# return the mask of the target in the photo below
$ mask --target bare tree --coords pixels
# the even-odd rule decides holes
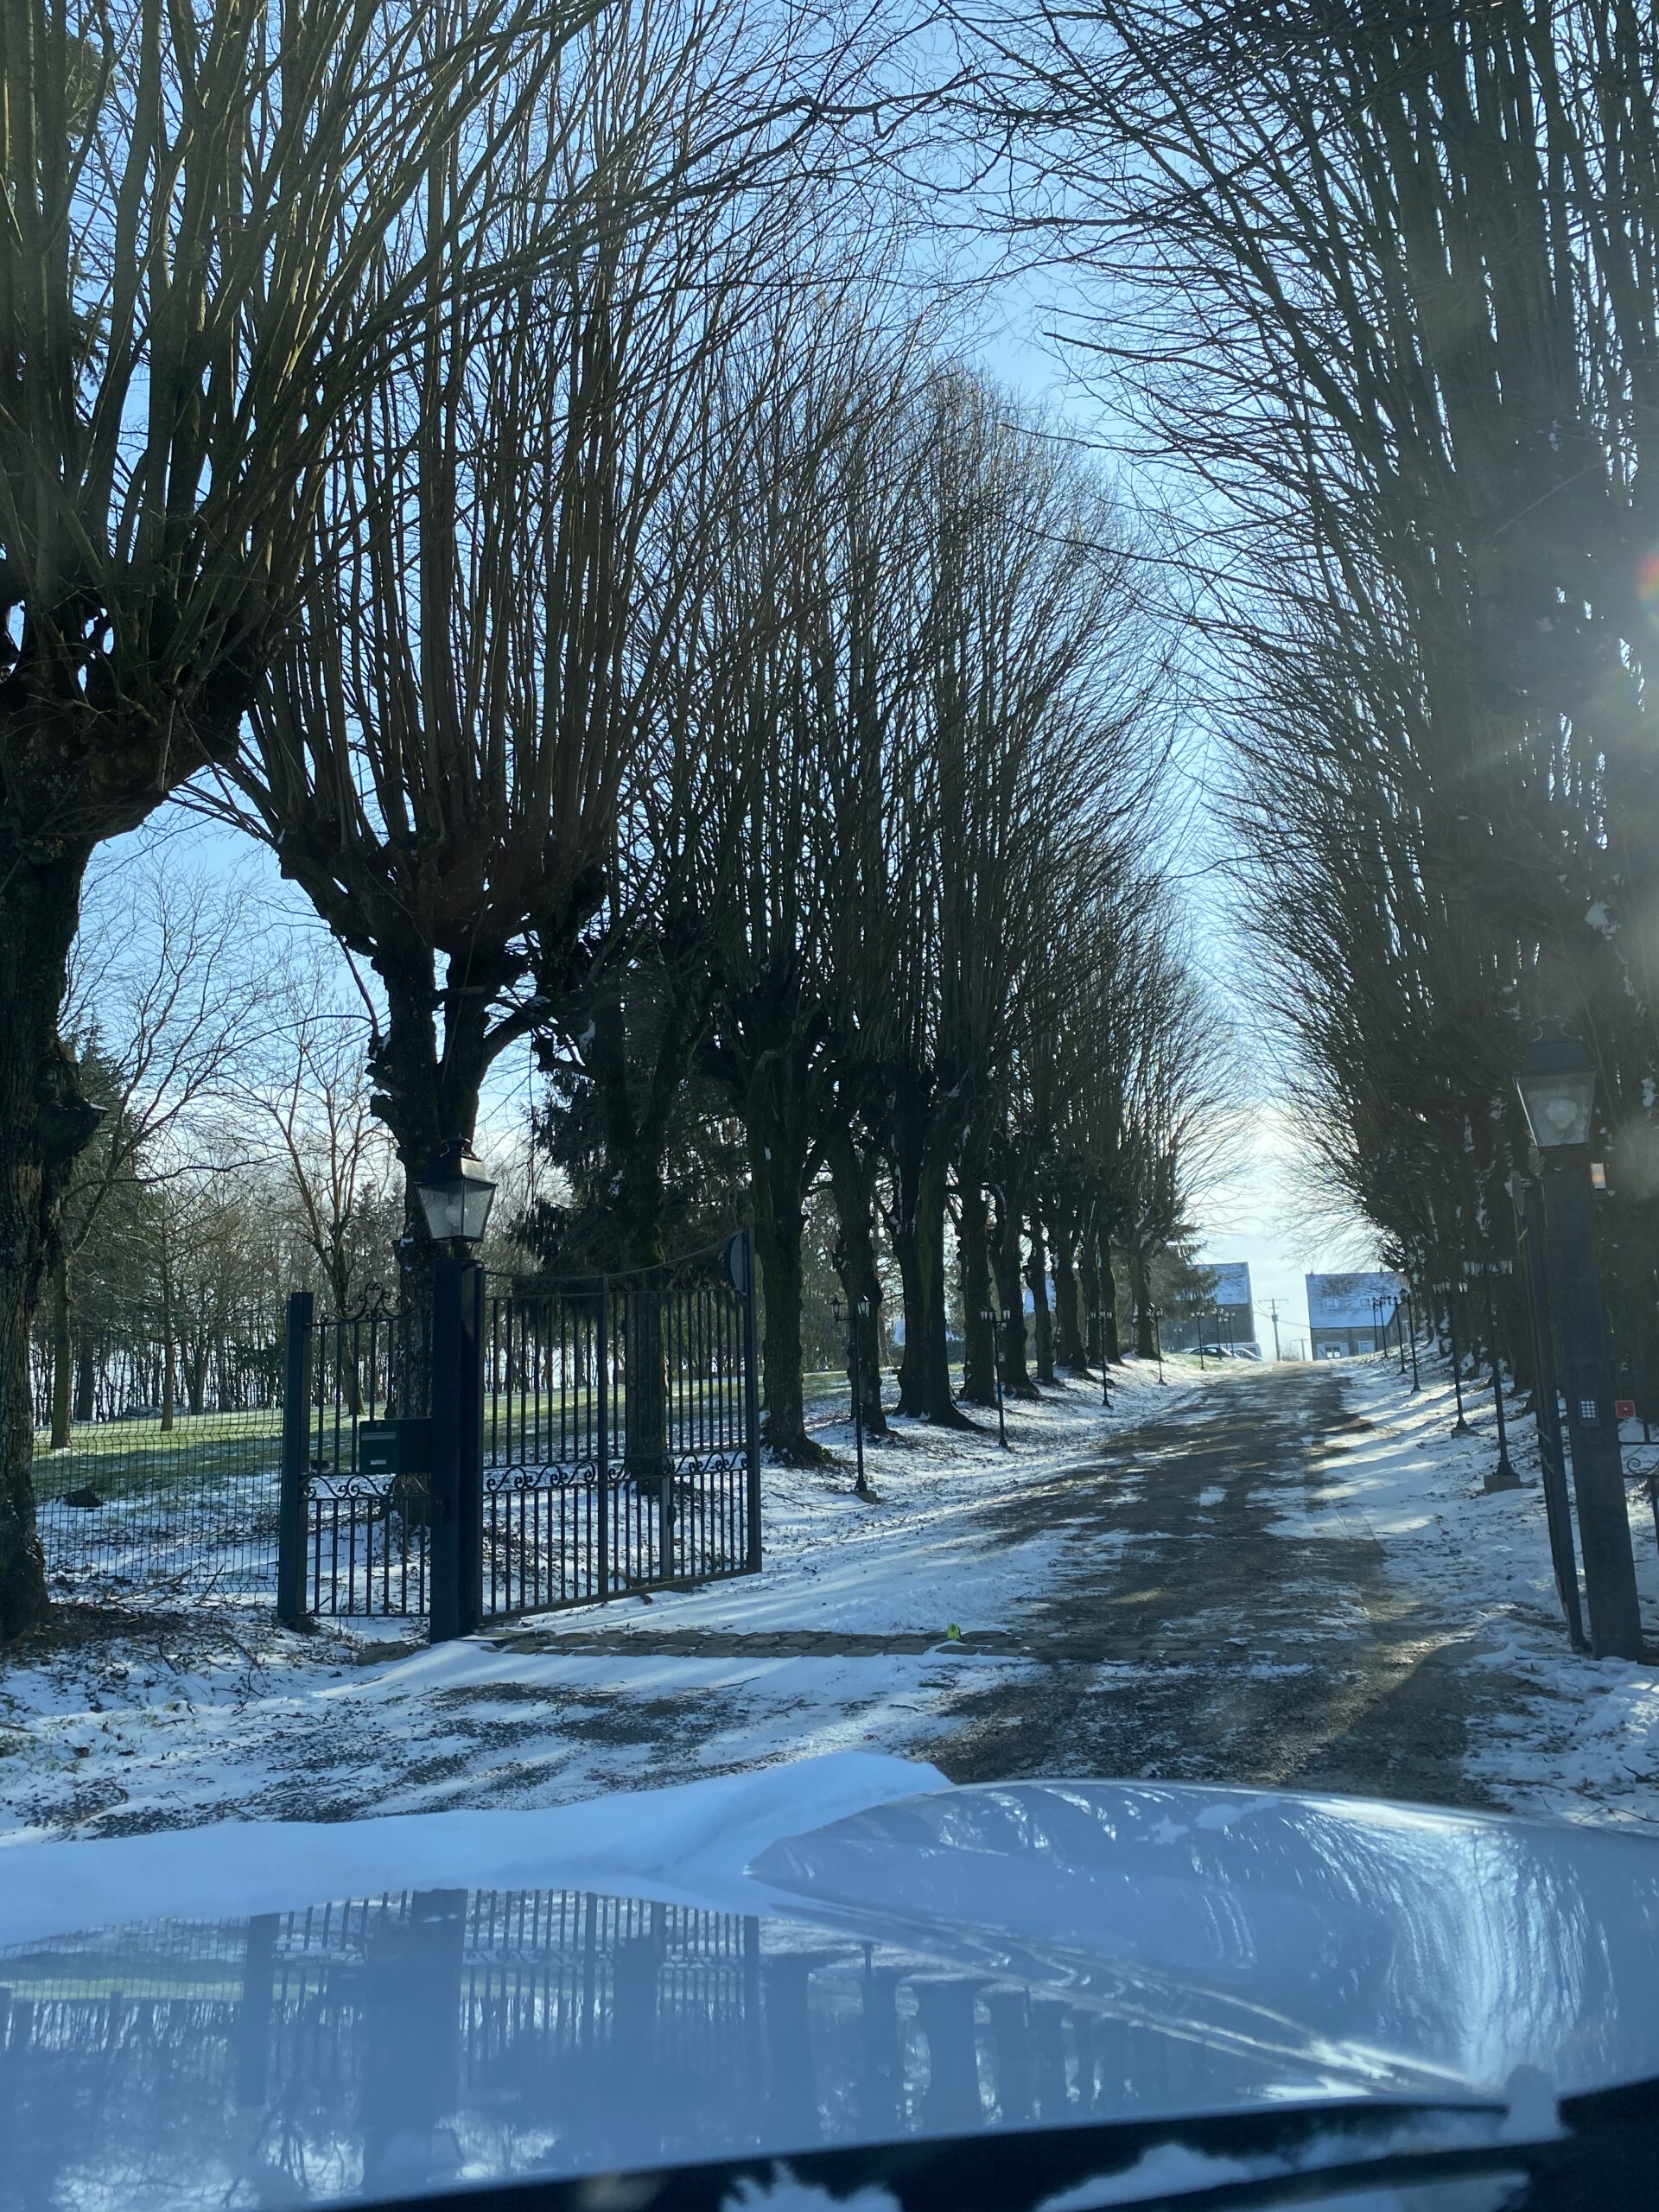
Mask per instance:
[[[91,887],[71,959],[64,1014],[64,1044],[101,1119],[92,1141],[68,1164],[50,1261],[53,1378],[51,1449],[70,1442],[75,1358],[74,1262],[118,1195],[149,1185],[151,1157],[173,1133],[230,1090],[263,1022],[257,978],[263,974],[262,933],[246,893],[179,861],[162,846],[109,868]]]
[[[672,505],[704,437],[711,376],[749,303],[745,263],[769,251],[748,181],[801,141],[796,29],[785,15],[766,31],[706,0],[631,1],[606,10],[566,56],[545,108],[501,134],[490,184],[508,213],[494,251],[512,266],[537,262],[534,276],[461,302],[435,270],[418,349],[363,392],[318,523],[309,565],[303,633],[255,705],[252,743],[235,766],[245,813],[337,936],[378,973],[385,1005],[369,1052],[378,1101],[405,1171],[410,1249],[425,1240],[414,1179],[440,1143],[472,1132],[483,1077],[503,1050],[547,1024],[570,985],[577,941],[605,901],[626,762],[672,696],[684,570],[672,561]],[[447,221],[469,181],[440,154],[427,178],[432,219]]]
[[[46,1604],[29,1473],[29,1337],[68,1167],[97,1125],[58,1039],[67,963],[87,859],[207,764],[228,758],[290,607],[335,426],[367,365],[396,343],[432,267],[463,268],[490,210],[481,203],[495,158],[477,123],[482,95],[509,79],[529,105],[583,8],[519,0],[480,12],[299,0],[279,10],[226,0],[181,12],[155,0],[7,0],[0,54],[5,205],[0,244],[4,404],[0,411],[0,1639],[29,1627]],[[442,231],[420,218],[432,147],[443,146],[460,176]]]
[[[393,1159],[386,1131],[373,1113],[372,1082],[366,1064],[367,1026],[363,1009],[341,1004],[329,965],[315,955],[293,963],[278,1003],[267,1008],[269,1048],[244,1091],[245,1108],[274,1141],[277,1166],[292,1206],[301,1243],[315,1261],[333,1313],[353,1313],[373,1274],[383,1278],[392,1264],[395,1224],[402,1222],[401,1191],[392,1200]]]

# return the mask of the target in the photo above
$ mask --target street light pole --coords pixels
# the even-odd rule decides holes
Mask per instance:
[[[1100,1345],[1102,1376],[1102,1402],[1103,1408],[1110,1410],[1112,1403],[1109,1389],[1109,1363],[1106,1357],[1103,1328],[1103,1314],[1097,1308],[1093,1314],[1095,1332]]]
[[[1006,1450],[1007,1445],[1002,1369],[1002,1340],[1005,1337],[1010,1317],[1007,1309],[1003,1309],[1000,1316],[1001,1326],[994,1365],[995,1379],[1000,1446]],[[987,1320],[995,1322],[993,1315],[988,1308],[982,1317]]]
[[[1165,1382],[1161,1346],[1160,1325],[1161,1310],[1154,1305],[1149,1307],[1149,1317],[1152,1320],[1154,1338],[1154,1348],[1158,1366],[1158,1382],[1161,1387]]]
[[[1496,1312],[1491,1284],[1494,1273],[1509,1273],[1510,1263],[1504,1261],[1464,1261],[1465,1275],[1478,1275],[1484,1285],[1499,1455],[1497,1466],[1485,1478],[1484,1487],[1488,1492],[1520,1487],[1521,1483],[1508,1454],[1502,1366],[1496,1339]]]
[[[1451,1280],[1437,1284],[1435,1287],[1446,1299],[1448,1329],[1452,1347],[1452,1370],[1457,1415],[1451,1434],[1454,1437],[1471,1433],[1471,1427],[1465,1418],[1461,1386],[1461,1351],[1457,1327],[1455,1302],[1456,1285]]]
[[[1590,1170],[1596,1073],[1584,1043],[1553,1025],[1527,1046],[1517,1076],[1517,1088],[1539,1157],[1551,1303],[1561,1352],[1569,1433],[1583,1551],[1592,1649],[1595,1656],[1639,1659],[1643,1654],[1641,1626],[1598,1264],[1596,1220]]]
[[[855,1495],[863,1500],[871,1497],[865,1471],[860,1357],[860,1323],[868,1310],[868,1301],[861,1299],[850,1301],[849,1311],[849,1332],[846,1345],[850,1384],[852,1420],[855,1431],[856,1472]],[[839,1296],[831,1296],[832,1317],[839,1329],[842,1311]]]
[[[1573,1649],[1583,1651],[1589,1648],[1584,1634],[1578,1564],[1567,1485],[1553,1340],[1543,1262],[1541,1196],[1536,1182],[1516,1171],[1509,1180],[1516,1212],[1517,1248],[1530,1326],[1535,1380],[1535,1405],[1549,1539],[1558,1592]]]
[[[1407,1319],[1409,1336],[1412,1376],[1412,1393],[1416,1394],[1421,1389],[1415,1324],[1414,1303],[1408,1292],[1406,1300]]]

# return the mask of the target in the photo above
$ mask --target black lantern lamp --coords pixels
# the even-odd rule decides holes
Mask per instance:
[[[1554,1020],[1525,1049],[1516,1077],[1521,1102],[1540,1160],[1549,1298],[1559,1345],[1594,1656],[1639,1659],[1643,1649],[1602,1294],[1590,1158],[1596,1086],[1594,1066],[1583,1039],[1565,1034]]]
[[[484,1172],[463,1138],[451,1140],[423,1166],[416,1187],[428,1231],[435,1246],[453,1250],[475,1247],[484,1237],[497,1185]]]
[[[1587,1146],[1591,1141],[1597,1074],[1582,1039],[1557,1033],[1540,1035],[1526,1046],[1517,1075],[1517,1088],[1533,1141],[1541,1152],[1550,1153],[1570,1146]]]

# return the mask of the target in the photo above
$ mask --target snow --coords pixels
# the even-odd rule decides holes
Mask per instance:
[[[157,1917],[224,1918],[402,1889],[590,1889],[719,1910],[741,1886],[746,1866],[775,1840],[948,1784],[933,1767],[884,1755],[845,1753],[650,1791],[612,1793],[601,1801],[532,1811],[458,1812],[333,1823],[224,1823],[190,1833],[128,1838],[117,1846],[82,1841],[21,1843],[0,1849],[0,1947]]]
[[[1096,1517],[1086,1530],[992,1541],[988,1503],[1087,1463],[1100,1440],[1157,1416],[1163,1442],[1122,1474],[1120,1496],[1139,1495],[1231,1370],[1171,1360],[1168,1388],[1136,1362],[1116,1375],[1113,1413],[1082,1382],[1007,1410],[1011,1450],[998,1449],[994,1418],[964,1434],[900,1423],[898,1440],[868,1451],[876,1503],[853,1497],[849,1430],[824,1431],[841,1463],[827,1469],[765,1471],[766,1568],[762,1575],[552,1615],[460,1644],[428,1648],[420,1621],[327,1624],[309,1636],[276,1630],[261,1609],[236,1607],[62,1629],[0,1659],[0,1865],[26,1845],[132,1837],[229,1821],[308,1837],[404,1816],[536,1812],[656,1785],[690,1785],[817,1758],[933,1757],[973,1685],[1019,1685],[1038,1663],[995,1640],[1052,1587],[1068,1545],[1155,1547],[1169,1539]],[[1481,1485],[1494,1457],[1490,1396],[1466,1390],[1475,1437],[1452,1440],[1452,1389],[1444,1364],[1424,1361],[1424,1389],[1414,1397],[1390,1360],[1336,1367],[1354,1422],[1315,1441],[1316,1482],[1272,1522],[1286,1546],[1281,1594],[1298,1589],[1294,1545],[1332,1535],[1365,1539],[1471,1688],[1465,1770],[1491,1801],[1518,1811],[1659,1830],[1659,1670],[1573,1653],[1554,1595],[1532,1426],[1515,1407],[1510,1446],[1526,1486],[1488,1495]],[[1631,1485],[1631,1527],[1650,1633],[1659,1641],[1659,1559],[1646,1497]],[[1255,1680],[1306,1671],[1286,1637],[1267,1653],[1230,1634],[1225,1664]],[[1365,1606],[1325,1582],[1308,1633],[1364,1636]],[[1101,1684],[1145,1674],[1133,1658],[1098,1669]],[[1214,1485],[1198,1493],[1201,1531],[1226,1495]],[[1632,1445],[1632,1466],[1659,1459]]]
[[[983,1507],[1013,1484],[1041,1482],[1087,1459],[1097,1440],[1147,1417],[1198,1409],[1208,1378],[1171,1364],[1168,1387],[1134,1362],[1115,1376],[1115,1411],[1084,1383],[1007,1409],[1010,1450],[999,1449],[995,1426],[955,1433],[900,1422],[898,1440],[866,1452],[876,1504],[853,1497],[849,1427],[821,1432],[842,1459],[834,1469],[765,1470],[766,1566],[762,1575],[564,1612],[482,1641],[428,1648],[421,1621],[337,1623],[308,1636],[277,1630],[257,1613],[226,1607],[0,1660],[0,1840],[110,1838],[228,1819],[315,1822],[490,1807],[544,1807],[824,1753],[900,1752],[934,1738],[967,1669],[1015,1670],[1020,1658],[975,1653],[976,1632],[1005,1626],[1049,1576],[1060,1537],[997,1550],[987,1541]],[[664,1656],[643,1647],[667,1630],[758,1637],[810,1632],[938,1637],[939,1647],[908,1652]]]
[[[1480,1429],[1461,1440],[1449,1434],[1456,1413],[1453,1387],[1445,1362],[1423,1363],[1423,1388],[1414,1395],[1390,1361],[1344,1369],[1348,1405],[1363,1425],[1324,1451],[1321,1489],[1310,1510],[1280,1528],[1290,1538],[1352,1532],[1357,1521],[1383,1552],[1391,1574],[1417,1597],[1439,1593],[1448,1618],[1467,1624],[1466,1663],[1491,1693],[1465,1758],[1465,1770],[1512,1811],[1659,1830],[1659,1667],[1594,1658],[1572,1651],[1554,1587],[1535,1427],[1516,1399],[1509,1402],[1510,1457],[1524,1486],[1488,1493],[1483,1481],[1497,1459],[1489,1385],[1464,1384],[1467,1414]],[[1659,1549],[1646,1484],[1627,1482],[1632,1541],[1648,1643],[1659,1645]],[[1626,1443],[1626,1476],[1650,1471],[1659,1451]]]

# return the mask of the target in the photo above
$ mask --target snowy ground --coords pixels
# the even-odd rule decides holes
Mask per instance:
[[[836,1750],[900,1750],[936,1731],[968,1668],[1008,1673],[1024,1662],[975,1655],[975,1631],[1002,1628],[1048,1575],[1061,1535],[996,1550],[985,1536],[987,1503],[1087,1460],[1152,1406],[1168,1414],[1199,1402],[1208,1377],[1170,1362],[1168,1385],[1132,1362],[1117,1382],[1110,1415],[1083,1384],[1008,1411],[1009,1451],[999,1449],[995,1429],[950,1436],[911,1424],[868,1456],[878,1503],[853,1498],[850,1471],[766,1470],[763,1576],[563,1614],[490,1642],[426,1649],[418,1623],[351,1623],[303,1637],[275,1630],[260,1606],[130,1624],[63,1609],[59,1626],[0,1663],[0,1841],[53,1835],[111,1836],[222,1819],[334,1819],[482,1805],[536,1806]],[[922,1649],[811,1653],[757,1649],[748,1641],[811,1631],[842,1641],[908,1637]],[[717,1629],[747,1648],[716,1658],[652,1652],[652,1642]],[[569,1648],[598,1632],[640,1647],[587,1654]],[[822,1438],[851,1462],[851,1430],[829,1429]]]
[[[1306,1538],[1360,1519],[1383,1550],[1391,1576],[1467,1624],[1470,1644],[1464,1663],[1490,1680],[1497,1694],[1483,1703],[1483,1725],[1465,1753],[1465,1768],[1500,1802],[1517,1811],[1569,1819],[1620,1821],[1659,1829],[1659,1666],[1588,1658],[1570,1650],[1553,1578],[1535,1426],[1511,1403],[1509,1448],[1523,1488],[1487,1493],[1483,1483],[1497,1460],[1490,1388],[1465,1384],[1465,1406],[1477,1433],[1456,1440],[1454,1390],[1444,1361],[1423,1367],[1423,1389],[1414,1395],[1390,1362],[1356,1363],[1348,1372],[1348,1403],[1369,1427],[1329,1440],[1322,1452],[1325,1510],[1301,1517],[1285,1534]],[[1659,1458],[1659,1444],[1645,1448],[1631,1424],[1624,1453],[1633,1548],[1649,1651],[1659,1651],[1659,1544],[1647,1481]]]
[[[1659,1829],[1659,1669],[1573,1655],[1554,1599],[1530,1427],[1517,1416],[1512,1448],[1528,1487],[1487,1495],[1491,1407],[1470,1397],[1481,1433],[1453,1441],[1450,1379],[1428,1370],[1415,1397],[1389,1365],[1217,1370],[1171,1362],[1169,1386],[1131,1363],[1109,1417],[1083,1384],[1009,1412],[1010,1445],[915,1428],[869,1455],[879,1503],[853,1499],[849,1469],[766,1473],[766,1569],[761,1577],[566,1613],[461,1645],[427,1649],[414,1622],[278,1633],[259,1607],[137,1622],[66,1609],[56,1627],[0,1661],[0,1844],[47,1837],[105,1838],[224,1820],[330,1821],[472,1807],[540,1807],[839,1751],[931,1758],[951,1775],[1090,1770],[1419,1796]],[[1632,1529],[1652,1635],[1659,1643],[1659,1554],[1646,1497],[1632,1484]],[[850,1462],[849,1433],[826,1438]]]

